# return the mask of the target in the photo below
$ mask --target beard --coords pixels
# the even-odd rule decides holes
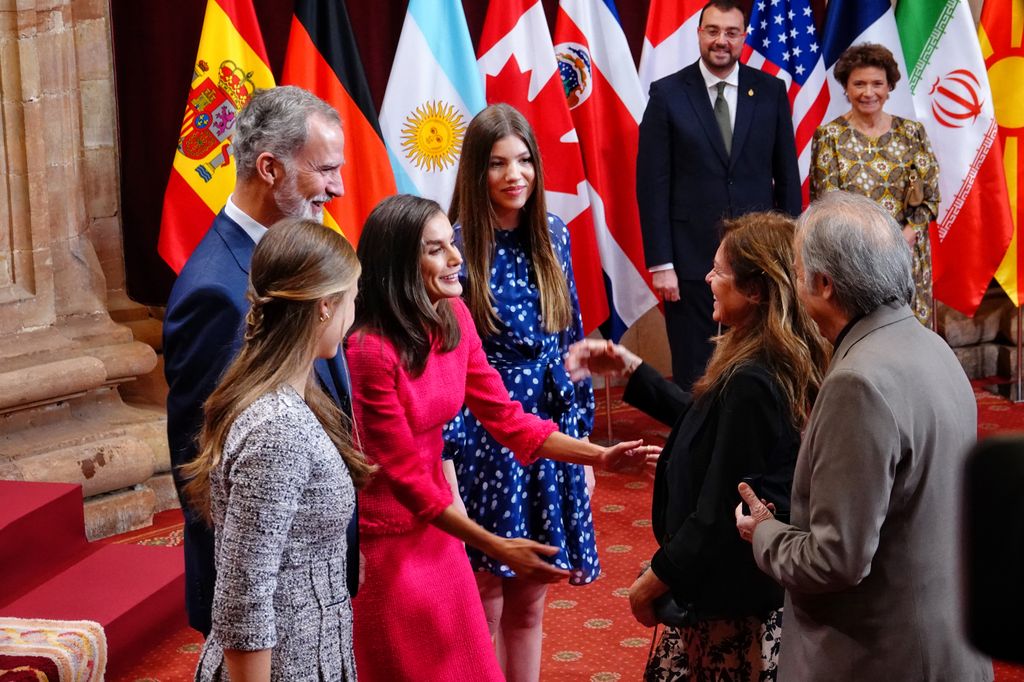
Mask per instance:
[[[282,214],[289,217],[311,219],[322,223],[323,213],[322,205],[331,199],[326,195],[316,195],[312,197],[305,197],[298,190],[295,172],[287,172],[284,182],[274,193],[275,203]],[[319,206],[314,204],[319,201]]]

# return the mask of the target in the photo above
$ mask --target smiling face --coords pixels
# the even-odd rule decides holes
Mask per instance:
[[[341,127],[336,123],[315,115],[307,121],[308,131],[306,143],[289,159],[278,160],[284,176],[274,190],[274,198],[279,211],[286,217],[303,217],[321,221],[324,206],[328,201],[345,193],[340,171],[344,163],[344,137]]]
[[[494,143],[488,164],[487,182],[492,207],[497,218],[499,227],[510,229],[517,227],[519,222],[519,214],[534,191],[536,174],[533,159],[529,149],[523,140],[514,135],[508,135]]]
[[[880,113],[889,97],[890,89],[885,71],[881,67],[865,66],[853,69],[848,77],[845,92],[854,110],[859,114],[866,116],[872,116]]]
[[[712,319],[724,326],[733,327],[741,327],[749,320],[757,305],[757,299],[742,292],[736,285],[735,276],[726,256],[724,245],[720,245],[715,255],[712,268],[704,279],[710,286],[714,298]]]
[[[720,78],[727,76],[733,69],[740,56],[745,35],[744,16],[741,10],[735,9],[724,12],[712,6],[706,8],[698,33],[701,58],[710,72]]]
[[[435,306],[441,299],[457,297],[462,294],[462,286],[458,277],[462,263],[462,258],[454,242],[454,232],[450,223],[443,213],[437,213],[425,223],[422,233],[420,263],[423,282],[429,301]]]

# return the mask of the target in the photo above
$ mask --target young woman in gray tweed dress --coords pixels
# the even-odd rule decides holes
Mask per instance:
[[[348,419],[320,387],[312,368],[315,358],[332,358],[351,322],[360,267],[353,249],[341,236],[308,219],[287,219],[272,226],[254,250],[250,276],[250,307],[242,350],[206,403],[199,457],[183,470],[191,479],[185,491],[214,526],[217,575],[213,606],[213,624],[199,661],[195,680],[355,680],[351,606],[346,586],[346,528],[355,506],[355,489],[367,481],[372,469],[350,443]]]

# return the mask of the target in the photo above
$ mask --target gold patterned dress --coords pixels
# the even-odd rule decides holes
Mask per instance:
[[[923,127],[920,123],[893,115],[890,130],[874,139],[857,130],[842,116],[818,128],[813,136],[810,194],[812,200],[831,190],[844,190],[860,194],[876,201],[890,213],[900,225],[912,227],[918,236],[912,251],[913,272],[916,290],[912,305],[915,315],[924,324],[930,327],[932,312],[932,275],[929,225],[937,216],[940,197],[938,186],[938,165]],[[924,201],[916,207],[905,206],[904,202],[911,176],[915,175],[922,180]]]

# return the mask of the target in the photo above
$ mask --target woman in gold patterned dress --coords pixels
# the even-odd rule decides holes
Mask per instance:
[[[840,82],[851,105],[850,111],[817,129],[812,142],[812,161],[810,191],[812,200],[831,190],[845,190],[864,195],[878,202],[903,226],[903,234],[913,254],[913,269],[916,291],[912,305],[916,316],[925,325],[931,325],[933,301],[929,224],[936,218],[940,199],[938,184],[938,165],[923,126],[917,122],[886,113],[883,108],[901,75],[890,50],[878,44],[862,43],[850,47],[839,57],[834,70],[835,78]]]

